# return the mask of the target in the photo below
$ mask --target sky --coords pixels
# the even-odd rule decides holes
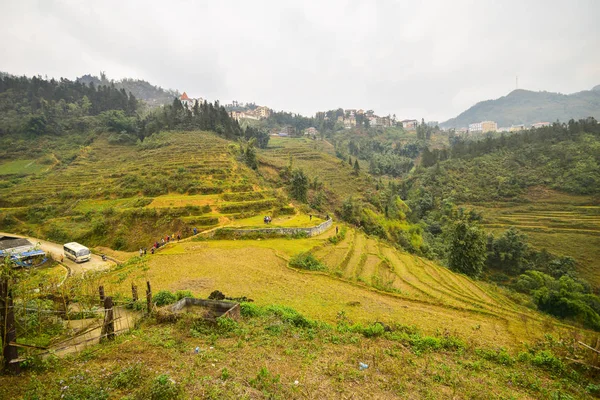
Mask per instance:
[[[105,71],[109,79],[138,78],[159,86],[187,92],[190,97],[202,97],[210,100],[252,102],[275,109],[311,115],[318,111],[340,108],[373,109],[379,115],[395,114],[399,119],[410,118],[445,121],[480,101],[501,97],[515,89],[518,75],[518,88],[569,93],[590,89],[600,83],[600,1],[507,0],[397,1],[388,0],[254,1],[112,1],[0,0],[0,71],[18,75],[74,78]]]

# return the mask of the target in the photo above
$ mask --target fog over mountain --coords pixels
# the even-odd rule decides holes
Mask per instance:
[[[519,124],[532,124],[538,122],[553,122],[557,120],[565,122],[571,119],[587,118],[591,116],[600,119],[600,85],[590,90],[583,91],[567,95],[549,92],[536,92],[525,90],[515,90],[507,95],[494,100],[481,101],[457,116],[441,124],[442,127],[453,128],[467,127],[471,123],[489,120],[497,122],[499,127],[508,127]]]

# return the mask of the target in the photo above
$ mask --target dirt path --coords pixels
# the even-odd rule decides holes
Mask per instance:
[[[82,263],[76,263],[73,261],[64,257],[62,264],[68,268],[71,272],[71,274],[79,274],[95,270],[101,270],[110,268],[112,265],[116,265],[111,261],[103,261],[99,255],[92,254],[91,258],[89,261]],[[31,237],[10,233],[0,232],[0,235],[12,236],[17,237],[25,238],[35,245],[39,244],[41,249],[45,251],[47,254],[52,256],[55,260],[59,260],[63,254],[63,245]]]

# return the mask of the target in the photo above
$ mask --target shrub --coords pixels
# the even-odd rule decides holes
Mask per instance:
[[[154,303],[158,306],[162,306],[174,303],[178,300],[177,299],[176,295],[166,290],[162,290],[153,296],[153,303]]]
[[[307,328],[315,326],[317,324],[315,322],[307,318],[301,314],[297,311],[291,308],[282,306],[269,306],[266,311],[280,318],[283,322],[287,322],[297,327]]]
[[[194,297],[190,290],[180,290],[176,292],[175,291],[175,296],[177,301],[178,301],[184,298],[192,298]]]
[[[166,374],[158,375],[153,381],[149,389],[149,398],[153,400],[169,400],[182,398],[182,390],[180,386]]]
[[[289,265],[296,268],[312,271],[320,271],[326,269],[324,265],[311,253],[307,252],[299,254],[295,256],[290,260]]]
[[[115,388],[124,389],[129,389],[135,387],[139,385],[142,378],[142,372],[141,374],[142,366],[141,362],[136,364],[126,367],[117,373],[113,374],[111,381],[111,386]]]
[[[258,317],[264,315],[264,310],[260,307],[255,304],[245,302],[240,304],[240,312],[242,316],[247,317]]]

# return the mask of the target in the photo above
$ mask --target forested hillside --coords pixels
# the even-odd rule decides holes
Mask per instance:
[[[408,182],[417,181],[437,196],[451,197],[460,202],[501,200],[515,198],[524,193],[527,187],[542,185],[570,193],[596,195],[600,193],[600,126],[595,119],[576,121],[572,120],[567,124],[556,124],[552,126],[495,138],[488,138],[478,141],[455,140],[450,151],[436,150],[423,152],[422,164],[428,169],[420,169],[409,178]]]
[[[93,82],[95,86],[108,86],[113,85],[119,89],[125,89],[126,92],[131,93],[137,98],[142,100],[150,106],[154,107],[172,103],[174,98],[179,97],[180,93],[175,90],[165,89],[153,85],[146,81],[137,79],[126,78],[119,80],[109,80],[103,72],[100,77],[89,75],[91,74],[84,75],[76,79],[76,81],[88,85]]]
[[[600,91],[596,90],[583,91],[567,95],[550,92],[536,92],[521,89],[513,91],[506,96],[493,100],[482,101],[476,104],[456,117],[441,124],[443,128],[455,128],[468,127],[469,124],[488,120],[497,122],[499,127],[508,127],[519,124],[532,124],[538,122],[566,121],[573,119],[592,117],[600,120]]]

